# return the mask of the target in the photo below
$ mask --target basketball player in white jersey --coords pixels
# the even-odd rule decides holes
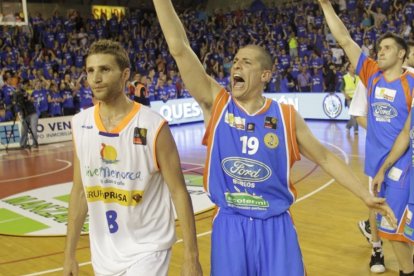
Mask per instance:
[[[69,205],[69,216],[64,265],[64,275],[78,275],[79,271],[76,255],[76,246],[88,212],[89,212],[89,231],[92,263],[95,275],[148,275],[152,276],[167,275],[171,253],[171,248],[175,241],[175,223],[172,200],[182,227],[184,244],[182,275],[202,275],[201,267],[199,263],[193,210],[181,170],[177,148],[165,119],[150,109],[127,98],[123,91],[130,74],[130,63],[126,52],[119,43],[107,40],[100,40],[91,45],[86,61],[87,79],[98,102],[95,106],[75,115],[72,122],[73,137],[75,146],[73,184]]]

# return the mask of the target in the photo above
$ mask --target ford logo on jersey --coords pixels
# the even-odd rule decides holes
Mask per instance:
[[[392,106],[388,103],[381,102],[377,102],[372,104],[373,112],[375,117],[385,119],[391,119],[397,116],[398,114],[397,110]]]
[[[236,157],[229,157],[222,160],[222,166],[227,175],[235,179],[252,182],[259,182],[267,180],[271,175],[271,170],[268,166],[263,163],[259,162],[259,161],[246,158]]]

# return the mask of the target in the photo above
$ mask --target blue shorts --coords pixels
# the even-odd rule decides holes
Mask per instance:
[[[386,219],[380,214],[377,215],[377,224],[379,232],[379,235],[383,238],[390,240],[407,242],[408,241],[403,234],[405,223],[404,215],[406,210],[407,205],[409,196],[409,181],[408,177],[400,182],[400,183],[392,182],[386,179],[382,185],[381,190],[379,194],[380,197],[384,197],[397,218],[397,229],[392,229]]]
[[[414,211],[414,180],[410,181],[410,191],[409,202],[405,211],[404,222],[404,237],[406,237],[410,242],[414,243],[414,221],[413,217]],[[410,169],[413,170],[413,168]]]
[[[273,276],[305,276],[305,271],[302,256],[298,241],[296,232],[290,214],[286,212],[280,215],[266,219],[258,219],[252,218],[222,210],[220,210],[214,220],[212,233],[211,276],[246,276],[250,275]]]
[[[408,239],[411,243],[414,243],[414,221],[413,217],[414,211],[414,204],[410,203],[409,203],[406,209],[404,219],[404,234],[403,232],[404,237]]]

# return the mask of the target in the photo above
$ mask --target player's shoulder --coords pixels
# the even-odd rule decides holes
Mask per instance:
[[[163,116],[154,110],[147,106],[140,104],[139,105],[139,110],[136,116],[137,116],[137,119],[144,123],[155,124],[157,125],[162,122],[167,120],[163,117]]]
[[[76,125],[77,122],[81,122],[89,119],[94,117],[94,114],[96,106],[92,106],[77,113],[72,117],[72,122]]]
[[[402,79],[406,79],[410,84],[414,85],[414,68],[412,67],[404,67],[405,71],[402,76]]]
[[[409,75],[414,76],[414,68],[412,67],[411,67],[407,66],[409,67],[404,67],[404,68],[408,74],[411,74]]]

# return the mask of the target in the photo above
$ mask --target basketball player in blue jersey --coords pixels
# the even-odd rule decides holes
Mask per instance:
[[[393,166],[395,162],[399,160],[402,155],[406,153],[409,145],[411,145],[409,152],[413,159],[414,140],[414,136],[410,135],[410,129],[413,130],[413,123],[414,121],[412,117],[413,113],[411,111],[403,128],[403,129],[397,138],[390,152],[372,181],[373,192],[379,191],[384,181],[385,175],[389,169]],[[412,215],[414,211],[414,164],[410,164],[410,188],[408,204],[407,208],[404,212],[403,224],[404,222],[404,236],[412,242],[414,242],[414,220],[412,220]],[[406,61],[407,69],[412,69],[414,66],[414,42],[408,42],[409,49],[409,53]]]
[[[373,178],[391,149],[395,140],[402,129],[411,109],[412,93],[414,86],[414,75],[406,70],[402,66],[408,51],[408,46],[402,38],[392,33],[387,33],[382,36],[377,43],[378,47],[377,62],[365,56],[358,44],[353,41],[346,27],[336,14],[329,0],[319,0],[328,25],[334,37],[345,52],[350,61],[354,65],[361,80],[367,88],[367,101],[368,105],[366,147],[365,174]],[[393,210],[398,222],[398,227],[393,229],[381,215],[377,215],[377,221],[379,236],[390,241],[400,267],[400,275],[414,275],[414,267],[412,257],[412,248],[409,241],[403,234],[404,227],[403,218],[409,195],[409,178],[410,155],[408,150],[388,171],[380,192],[381,196],[385,197],[388,203]]]
[[[178,152],[166,120],[150,109],[129,99],[123,92],[130,73],[130,65],[128,54],[119,43],[108,40],[100,40],[91,45],[86,62],[87,80],[98,102],[95,106],[88,108],[74,116],[72,126],[75,148],[74,161],[73,185],[70,197],[68,225],[64,264],[64,275],[79,275],[79,269],[75,257],[76,247],[87,213],[89,213],[89,235],[92,263],[95,275],[117,275],[134,276],[138,275],[167,276],[172,245],[175,241],[175,224],[172,200],[182,227],[184,246],[182,274],[187,276],[202,275],[201,267],[198,260],[198,253],[193,210],[181,170]]]
[[[382,242],[379,237],[378,234],[376,222],[376,214],[370,210],[368,220],[359,222],[358,225],[363,234],[372,245],[373,248],[370,263],[371,271],[375,273],[381,273],[385,271],[384,256],[382,249]],[[359,82],[355,91],[355,94],[350,106],[349,111],[350,114],[356,116],[359,124],[366,129],[368,108],[367,107],[367,91],[363,83]],[[407,44],[409,49],[409,53],[405,60],[404,68],[409,71],[414,72],[414,41],[408,41]],[[372,184],[372,177],[369,177],[369,183],[370,191],[373,191]]]
[[[283,105],[263,97],[263,89],[271,78],[272,61],[270,55],[261,46],[249,45],[241,48],[234,58],[231,70],[231,93],[227,92],[211,77],[207,75],[200,61],[191,48],[184,29],[170,1],[164,0],[153,0],[156,12],[171,53],[177,64],[186,87],[202,108],[207,129],[202,142],[208,147],[204,180],[204,186],[211,199],[217,206],[217,213],[214,219],[212,233],[211,272],[212,276],[225,275],[259,275],[302,276],[306,274],[296,233],[289,210],[296,197],[296,193],[290,178],[291,167],[300,157],[300,153],[318,164],[370,207],[389,217],[390,223],[394,224],[395,218],[383,199],[375,198],[364,188],[346,165],[317,141],[299,114],[289,105]]]

